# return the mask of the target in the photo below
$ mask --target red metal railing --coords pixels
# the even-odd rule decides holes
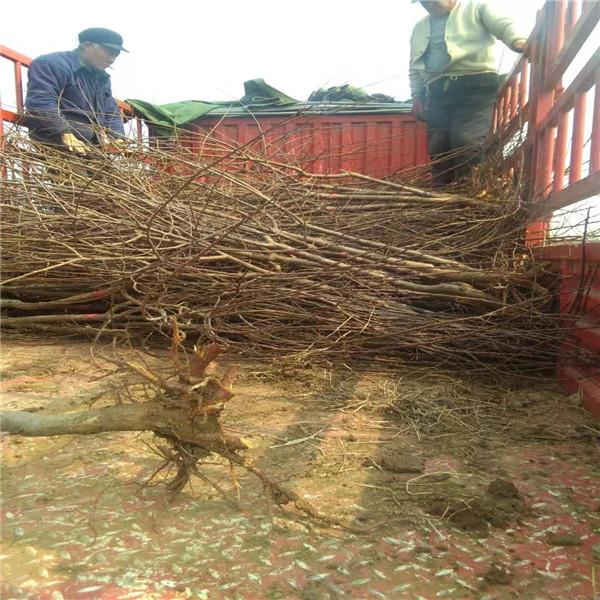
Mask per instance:
[[[560,0],[547,2],[539,12],[537,22],[525,50],[499,94],[494,123],[495,132],[507,143],[527,126],[526,135],[515,144],[506,158],[511,167],[518,163],[534,186],[533,192],[544,199],[544,210],[548,212],[574,203],[600,192],[600,95],[598,89],[600,78],[600,48],[594,53],[566,90],[562,87],[562,78],[600,20],[600,3],[596,0]],[[589,173],[582,177],[584,147],[588,130],[591,136]],[[593,121],[590,126],[586,127],[586,98],[595,92]],[[567,167],[566,160],[570,145],[570,159]]]
[[[2,136],[5,122],[19,123],[18,122],[23,112],[24,104],[23,84],[22,71],[23,67],[30,67],[31,59],[5,46],[0,45],[0,57],[8,60],[13,63],[14,73],[14,95],[16,99],[16,111],[9,110],[3,107],[2,100],[0,96],[0,136]]]
[[[565,74],[600,21],[600,2],[596,0],[559,0],[547,2],[539,12],[536,25],[528,41],[525,54],[519,61],[499,94],[494,123],[495,132],[504,144],[507,171],[519,169],[521,176],[530,183],[533,197],[538,199],[540,219],[530,225],[528,232],[530,243],[536,246],[536,253],[555,264],[561,275],[561,308],[575,324],[576,330],[565,343],[574,345],[586,352],[600,354],[600,242],[547,245],[551,217],[554,211],[600,194],[600,49],[596,49],[565,89],[562,84]],[[569,390],[581,394],[582,402],[600,418],[600,373],[584,367],[560,364],[557,375]],[[593,104],[591,120],[586,112],[593,93]],[[589,161],[584,160],[588,143]]]

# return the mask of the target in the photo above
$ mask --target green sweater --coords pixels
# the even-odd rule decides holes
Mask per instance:
[[[412,97],[421,96],[424,87],[445,76],[455,76],[491,72],[498,72],[493,50],[494,44],[498,38],[513,50],[516,43],[526,39],[516,31],[514,23],[511,19],[499,15],[485,3],[477,2],[458,2],[450,14],[446,25],[445,39],[451,61],[443,72],[429,72],[425,70],[424,56],[429,43],[431,28],[429,15],[418,22],[414,28],[411,37],[411,54],[409,75]]]

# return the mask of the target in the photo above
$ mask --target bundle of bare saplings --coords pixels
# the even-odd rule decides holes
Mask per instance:
[[[129,154],[110,154],[90,159],[69,157],[38,147],[16,134],[6,140],[2,157],[2,322],[3,328],[45,332],[136,337],[156,333],[171,341],[175,322],[191,343],[219,342],[230,352],[253,357],[292,357],[314,360],[393,364],[407,360],[475,371],[534,373],[551,367],[566,318],[554,313],[548,273],[531,257],[523,238],[529,212],[516,185],[480,197],[428,191],[398,180],[378,180],[360,174],[316,175],[303,171],[296,162],[267,160],[245,147],[235,148],[211,140],[201,155],[145,147]],[[562,347],[563,359],[572,350]]]

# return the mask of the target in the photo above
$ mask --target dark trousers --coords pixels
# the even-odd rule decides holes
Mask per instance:
[[[498,88],[498,75],[494,73],[466,75],[452,79],[445,77],[428,86],[428,99],[426,111],[428,152],[432,161],[432,174],[434,187],[439,188],[468,177],[473,167],[484,162],[483,144],[490,131]]]

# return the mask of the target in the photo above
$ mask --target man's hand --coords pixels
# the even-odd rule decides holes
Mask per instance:
[[[426,121],[425,114],[425,110],[423,100],[419,97],[413,97],[412,104],[412,116],[420,121]]]
[[[61,136],[62,143],[67,147],[69,151],[84,156],[88,154],[88,151],[84,142],[82,141],[73,134],[69,133],[66,133]]]
[[[527,41],[525,40],[519,40],[513,44],[513,50],[519,53],[523,53],[524,52]]]
[[[121,138],[115,138],[111,140],[110,139],[110,144],[119,150],[124,150],[128,148],[129,146],[129,140],[128,140]]]
[[[127,154],[132,152],[135,148],[132,148],[132,140],[127,139],[123,138],[111,138],[107,140],[106,147],[110,149],[116,150],[118,152]]]

